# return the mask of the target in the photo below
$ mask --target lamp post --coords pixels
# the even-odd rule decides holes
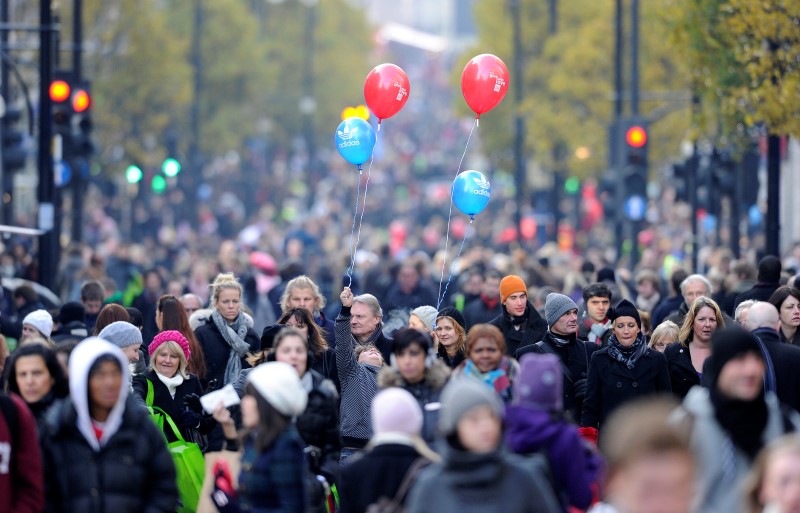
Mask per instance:
[[[523,88],[523,70],[521,24],[521,0],[509,0],[509,8],[512,24],[512,36],[514,100],[514,143],[513,148],[515,168],[515,200],[516,206],[514,219],[520,244],[523,244],[522,229],[522,207],[524,203],[526,179],[524,156],[525,123],[521,110],[524,93]]]

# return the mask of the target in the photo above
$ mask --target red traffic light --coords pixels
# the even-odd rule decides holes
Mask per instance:
[[[633,126],[627,129],[625,136],[628,145],[634,148],[641,148],[646,144],[647,140],[647,132],[643,127],[639,126]]]
[[[66,101],[70,98],[71,92],[71,88],[68,82],[64,80],[56,80],[51,83],[49,90],[50,99],[54,102],[58,103],[62,103]]]
[[[76,89],[76,90],[72,97],[72,104],[73,110],[77,113],[82,113],[89,109],[91,105],[91,98],[89,94],[86,90],[82,89]]]

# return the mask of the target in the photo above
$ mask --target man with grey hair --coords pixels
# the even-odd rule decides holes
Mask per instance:
[[[734,320],[745,328],[747,325],[747,321],[748,317],[749,309],[759,301],[756,300],[746,300],[739,304],[736,308],[734,314]]]
[[[202,301],[200,297],[193,293],[187,293],[180,296],[180,300],[188,319],[195,312],[199,310],[203,309]]]
[[[371,417],[371,403],[378,390],[377,375],[390,355],[383,356],[379,343],[391,349],[390,341],[382,335],[382,310],[376,298],[370,294],[354,295],[349,287],[344,287],[340,297],[342,308],[335,321],[336,349],[335,347],[337,371],[341,387],[340,416],[340,430],[342,445],[339,462],[344,465],[353,455],[363,451],[372,436]]]
[[[765,376],[765,388],[769,388],[770,370],[774,381],[774,390],[780,401],[800,412],[800,351],[800,347],[781,342],[779,334],[780,322],[778,310],[771,303],[764,301],[756,301],[746,310],[747,314],[745,328],[753,333],[759,340],[764,351],[768,354],[769,358],[765,358],[766,369]]]
[[[680,326],[682,325],[690,306],[697,298],[702,296],[710,298],[713,291],[710,281],[704,276],[700,274],[693,274],[686,277],[680,285],[681,294],[684,300],[677,311],[668,316],[665,320],[669,320]]]

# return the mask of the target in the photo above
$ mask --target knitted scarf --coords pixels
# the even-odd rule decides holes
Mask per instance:
[[[464,375],[473,377],[480,380],[492,388],[505,402],[511,398],[511,388],[512,384],[511,379],[511,364],[509,358],[504,356],[501,361],[497,369],[484,373],[474,364],[472,360],[466,360],[465,366],[463,371]]]
[[[248,330],[248,326],[244,315],[239,314],[233,322],[229,324],[222,316],[217,309],[213,309],[211,315],[211,319],[231,349],[229,355],[225,371],[223,385],[233,382],[237,380],[242,369],[241,360],[246,355],[250,348],[249,344],[244,339]]]
[[[637,360],[647,352],[648,347],[645,341],[643,334],[640,332],[632,345],[627,347],[621,345],[615,335],[611,335],[608,341],[608,353],[610,357],[626,365],[627,369],[633,369]]]

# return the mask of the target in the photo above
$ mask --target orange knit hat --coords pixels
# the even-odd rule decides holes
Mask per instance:
[[[509,275],[502,278],[500,285],[500,289],[501,303],[505,303],[506,299],[511,295],[515,293],[523,292],[527,294],[527,287],[521,277],[514,275]]]

